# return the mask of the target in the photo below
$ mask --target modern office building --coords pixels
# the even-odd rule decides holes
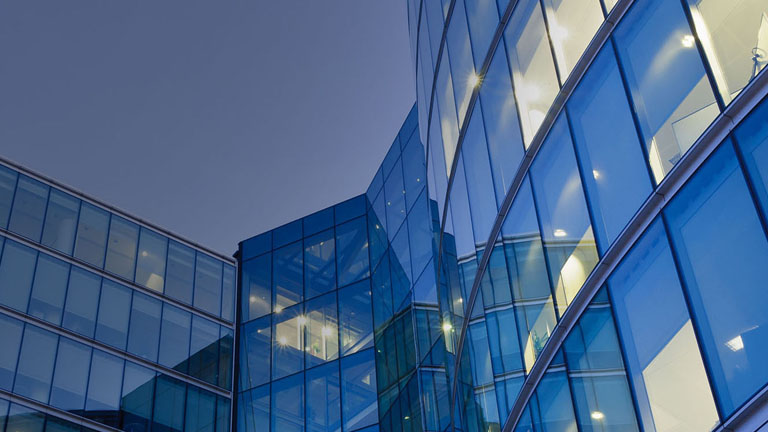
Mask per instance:
[[[418,99],[364,194],[240,242],[232,260],[6,161],[0,164],[0,432],[114,431],[277,432],[709,431],[768,430],[768,296],[761,270],[768,266],[768,19],[768,2],[759,0],[407,0]]]

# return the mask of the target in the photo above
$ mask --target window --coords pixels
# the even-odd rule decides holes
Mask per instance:
[[[232,358],[234,350],[234,331],[224,326],[220,326],[219,341],[219,361],[218,384],[219,387],[229,390],[232,388]]]
[[[342,355],[354,353],[373,346],[373,330],[370,281],[366,279],[346,288],[339,290],[339,315]]]
[[[340,430],[341,426],[340,388],[339,367],[337,361],[308,370],[306,374],[306,410],[307,416],[306,420],[307,432],[335,432]]]
[[[599,0],[545,0],[544,3],[547,16],[549,35],[556,58],[562,82],[564,82],[587,47],[603,21],[603,13]]]
[[[301,373],[272,383],[271,428],[272,432],[304,432],[304,377]]]
[[[129,352],[154,362],[158,361],[158,354],[161,323],[161,315],[162,303],[158,300],[134,290],[131,308],[130,324],[128,335],[128,344],[127,348]]]
[[[522,359],[520,351],[514,309],[510,308],[486,314],[486,320],[491,358],[494,375],[501,375],[505,373],[523,369]]]
[[[91,358],[91,348],[85,345],[61,337],[58,349],[50,397],[50,405],[66,411],[78,411],[84,408]]]
[[[170,367],[183,373],[187,372],[188,366],[189,348],[191,321],[191,314],[177,307],[164,303],[163,308],[162,323],[160,340],[159,363],[165,366]]]
[[[768,370],[764,366],[768,361],[768,318],[764,312],[768,306],[768,299],[762,292],[764,263],[768,261],[768,244],[744,178],[739,168],[732,145],[727,140],[720,147],[689,181],[666,208],[665,213],[669,220],[672,244],[679,257],[681,272],[688,290],[700,340],[709,365],[721,410],[726,416],[730,414],[768,381]]]
[[[216,425],[216,432],[230,432],[230,409],[231,401],[220,396],[219,396],[217,400]]]
[[[124,360],[109,354],[95,350],[92,357],[85,411],[84,416],[114,427],[118,426],[117,415],[120,405]]]
[[[339,349],[338,338],[338,323],[336,293],[330,293],[321,297],[308,301],[305,306],[306,334],[305,346],[306,360],[306,367],[308,368],[326,361],[338,358]]]
[[[657,182],[660,182],[716,116],[720,113],[690,29],[681,4],[663,0],[643,0],[635,3],[614,32],[618,48],[618,53],[624,69],[648,153],[649,163]]]
[[[194,306],[219,317],[221,308],[222,262],[198,252],[196,260],[196,272],[194,292]]]
[[[137,284],[144,286],[157,292],[163,292],[166,258],[167,242],[166,238],[142,226],[139,241],[139,248],[135,280]]]
[[[165,294],[187,304],[192,304],[192,295],[194,283],[195,253],[193,249],[172,240],[170,240],[168,246],[167,270],[165,288]]]
[[[43,432],[43,428],[45,420],[45,415],[39,411],[16,404],[11,404],[8,414],[8,420],[6,428],[9,431],[32,432]]]
[[[192,432],[215,432],[215,427],[216,401],[216,396],[209,392],[189,386],[187,393],[185,431]]]
[[[270,422],[270,385],[264,385],[264,386],[248,391],[240,393],[238,399],[238,412],[237,431],[248,432],[260,432],[269,428]]]
[[[338,285],[342,287],[369,276],[368,245],[365,218],[359,218],[343,224],[336,227],[336,233]]]
[[[79,221],[75,243],[74,256],[86,262],[99,268],[103,267],[109,222],[110,217],[109,213],[99,208],[88,203],[83,202],[81,206]]]
[[[4,315],[0,315],[0,333],[3,339],[3,348],[0,352],[0,388],[10,391],[12,389],[14,377],[16,370],[18,355],[21,343],[23,327],[22,322]]]
[[[41,243],[69,255],[71,254],[74,243],[75,230],[77,222],[80,204],[80,200],[60,191],[56,189],[51,189],[46,214]]]
[[[121,405],[120,409],[122,420],[120,429],[140,432],[149,430],[150,426],[155,380],[156,375],[154,371],[148,369],[126,361],[122,389]]]
[[[303,298],[303,249],[300,241],[291,245],[275,250],[273,254],[273,280],[274,312],[278,312],[285,308],[301,302]]]
[[[768,116],[768,102],[764,101],[735,129],[734,136],[744,155],[745,162],[751,182],[754,186],[755,192],[764,211],[768,211],[768,125],[765,121]]]
[[[305,271],[304,276],[305,294],[308,299],[329,291],[336,287],[336,269],[334,231],[331,229],[316,235],[309,237],[304,240],[305,250],[304,259]]]
[[[270,315],[250,322],[243,326],[240,335],[240,363],[239,367],[240,389],[247,390],[269,382],[270,378],[270,356],[271,332]]]
[[[45,404],[48,400],[56,352],[58,337],[54,334],[31,325],[27,325],[24,332],[23,341],[19,356],[18,367],[13,392]]]
[[[241,267],[242,277],[242,321],[246,322],[270,313],[271,308],[271,254],[266,254],[259,257],[243,262]]]
[[[564,372],[548,372],[541,379],[536,389],[534,396],[529,400],[528,405],[531,409],[535,430],[552,431],[573,431],[577,430],[567,376]]]
[[[14,171],[0,164],[0,227],[5,228],[7,227],[9,221],[11,208],[16,186],[18,174]]]
[[[217,377],[218,367],[219,346],[218,342],[219,338],[219,325],[199,316],[194,315],[192,321],[192,328],[190,346],[189,375],[214,385],[218,383]]]
[[[405,192],[403,179],[402,162],[399,158],[388,178],[386,180],[384,186],[384,193],[386,204],[387,233],[391,241],[399,230],[406,218],[406,213]]]
[[[132,290],[104,278],[102,285],[98,317],[96,328],[96,339],[107,344],[120,349],[125,349],[126,345],[131,305],[131,296]]]
[[[48,186],[38,181],[22,175],[19,178],[14,201],[13,209],[10,217],[9,230],[23,236],[35,241],[39,241],[41,234],[49,190]]]
[[[113,216],[110,225],[108,244],[105,266],[105,270],[129,280],[133,280],[136,257],[137,241],[139,233],[139,227],[135,224],[117,216]]]
[[[69,265],[62,261],[44,254],[39,254],[31,295],[28,314],[37,317],[57,325],[61,322],[67,284],[69,273]]]
[[[373,350],[368,350],[341,359],[341,389],[344,424],[342,429],[346,432],[355,430],[376,423],[378,419],[377,391]]]
[[[74,265],[71,269],[63,318],[63,327],[88,337],[92,338],[94,334],[100,293],[101,278]]]
[[[273,330],[272,355],[272,379],[278,379],[304,369],[304,336],[307,319],[302,313],[302,305],[298,305],[274,314]]]
[[[31,288],[34,274],[37,252],[30,248],[9,240],[5,242],[2,259],[0,262],[0,303],[23,312],[27,311]]]
[[[164,375],[159,375],[156,382],[156,389],[152,430],[158,432],[182,432],[184,423],[184,416],[186,385],[182,382]]]
[[[221,318],[230,321],[234,321],[234,309],[236,286],[236,272],[234,267],[225,263],[223,268],[222,295]]]

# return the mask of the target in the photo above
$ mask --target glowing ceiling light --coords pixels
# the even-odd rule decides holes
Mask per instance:
[[[444,322],[442,326],[443,331],[446,332],[450,332],[452,329],[452,325],[448,322]]]
[[[695,38],[691,35],[685,35],[681,40],[682,45],[687,48],[689,48],[693,47],[695,42]]]
[[[562,229],[555,229],[554,232],[554,236],[557,237],[564,237],[568,234]]]
[[[596,420],[600,420],[604,419],[605,415],[602,412],[598,411],[593,411],[591,414],[591,418]]]
[[[565,40],[568,36],[568,30],[564,27],[560,26],[554,23],[550,28],[550,35],[552,39],[557,41],[561,41]]]
[[[283,311],[283,307],[278,305],[279,306],[275,306],[275,313],[279,314],[280,313]]]
[[[726,342],[726,346],[730,349],[735,352],[744,349],[744,345],[743,340],[741,336],[738,336]]]
[[[480,76],[476,73],[472,72],[468,79],[469,86],[472,88],[479,86],[482,80]]]
[[[598,170],[592,170],[593,175],[594,179],[598,179],[600,176],[600,174]]]
[[[307,320],[306,317],[302,316],[299,316],[297,320],[297,321],[299,325],[303,325],[306,324]]]
[[[404,420],[408,420],[411,418],[409,416],[405,416],[404,419]]]
[[[142,257],[146,257],[148,256],[148,252],[146,251],[142,251],[141,254]]]
[[[249,300],[251,303],[255,303],[257,300],[256,296],[250,296]]]
[[[332,332],[331,328],[324,326],[321,331],[322,335],[325,336],[329,336],[333,333]]]
[[[285,346],[287,343],[287,338],[285,336],[281,336],[280,338],[279,336],[278,342],[281,346]]]

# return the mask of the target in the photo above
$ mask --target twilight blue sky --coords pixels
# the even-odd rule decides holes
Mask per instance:
[[[363,192],[414,101],[415,87],[408,41],[406,0],[0,0],[0,154],[222,253],[233,253],[237,241]]]

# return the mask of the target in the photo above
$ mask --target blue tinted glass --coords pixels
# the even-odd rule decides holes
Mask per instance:
[[[240,389],[247,390],[268,382],[270,377],[270,361],[271,331],[270,316],[266,316],[258,320],[252,321],[242,327],[240,335],[240,350],[239,355],[240,363],[239,367]]]
[[[273,256],[273,281],[274,311],[278,312],[284,308],[293,305],[302,301],[303,297],[303,250],[301,242],[298,242],[274,251]]]
[[[234,310],[236,283],[236,272],[234,267],[224,263],[222,281],[222,296],[221,317],[226,320],[230,321],[234,321]]]
[[[499,21],[499,16],[495,0],[473,0],[471,1],[466,1],[466,11],[476,68],[480,69],[484,60]]]
[[[110,225],[105,264],[105,270],[129,280],[133,280],[136,261],[136,254],[139,231],[139,227],[135,224],[117,216],[113,216]]]
[[[76,411],[84,408],[91,357],[91,348],[82,344],[63,338],[59,343],[50,397],[50,405],[69,411]]]
[[[45,428],[45,432],[80,432],[85,429],[80,426],[80,425],[55,417],[51,415],[47,415],[46,418]]]
[[[37,253],[35,250],[9,240],[5,242],[2,259],[0,262],[0,303],[26,313],[30,294],[34,272]]]
[[[273,230],[273,247],[278,248],[298,240],[302,238],[302,220],[296,220]]]
[[[378,418],[377,396],[375,370],[373,350],[368,350],[354,355],[342,358],[341,362],[342,398],[343,417],[344,421],[343,431],[351,431],[376,423]]]
[[[390,146],[388,151],[383,160],[381,165],[382,173],[385,180],[389,176],[397,161],[400,155],[400,149],[401,149],[398,136]]]
[[[63,327],[89,337],[93,337],[94,333],[100,292],[101,278],[93,274],[73,266],[71,269],[67,292],[63,320]]]
[[[124,286],[115,283],[104,278],[102,285],[98,316],[96,328],[96,339],[107,344],[124,350],[126,346],[131,303],[131,296],[132,290]]]
[[[69,264],[44,254],[40,254],[37,263],[30,301],[28,313],[32,315],[52,323],[59,325],[61,321],[69,272]]]
[[[270,386],[266,385],[255,389],[241,393],[238,398],[237,425],[237,431],[248,432],[260,432],[269,429],[270,419]]]
[[[485,322],[479,322],[468,327],[468,339],[471,356],[471,362],[473,374],[473,383],[476,385],[485,385],[493,382],[493,373],[491,363],[490,351],[488,341],[488,334],[485,327]]]
[[[216,421],[216,432],[230,432],[230,416],[231,406],[230,400],[219,396],[217,400]]]
[[[248,261],[242,262],[241,271],[242,280],[241,285],[242,294],[241,299],[241,320],[244,322],[260,317],[270,312],[271,298],[271,286],[272,254],[266,254]]]
[[[90,204],[83,202],[81,207],[77,232],[74,251],[74,256],[90,264],[100,268],[103,266],[105,253],[110,216],[108,212]]]
[[[0,388],[7,390],[11,390],[12,388],[22,336],[23,324],[22,322],[11,318],[4,315],[0,315],[0,332],[3,342],[3,348],[0,352]]]
[[[230,390],[232,387],[232,358],[234,350],[234,330],[221,326],[219,336],[219,359],[218,386]]]
[[[215,315],[220,315],[221,303],[222,278],[223,266],[222,262],[198,252],[196,262],[194,300],[194,306]]]
[[[304,391],[303,382],[304,378],[303,374],[299,373],[287,378],[272,383],[271,414],[271,432],[300,432],[304,431]]]
[[[336,287],[336,261],[335,250],[334,231],[331,229],[310,237],[305,238],[304,243],[305,252],[304,257],[305,272],[304,274],[305,298],[311,298],[329,291]]]
[[[425,267],[433,256],[433,229],[428,208],[427,193],[425,190],[419,197],[411,211],[408,221],[411,261],[413,276],[415,280],[421,275]]]
[[[214,385],[218,384],[218,362],[219,348],[218,344],[219,336],[219,325],[199,316],[194,315],[192,321],[192,328],[190,346],[189,375]]]
[[[544,375],[537,387],[535,395],[529,402],[532,413],[533,420],[536,430],[551,431],[556,431],[577,430],[567,378],[564,372],[551,372]]]
[[[307,319],[302,313],[302,305],[298,305],[291,308],[283,310],[279,313],[276,312],[273,316],[274,321],[272,333],[273,337],[272,350],[272,378],[275,379],[283,377],[299,371],[304,368],[304,329],[307,323]]]
[[[303,218],[303,231],[305,236],[310,236],[326,229],[331,228],[334,224],[334,212],[333,207],[329,207],[329,208],[319,211]]]
[[[341,342],[341,354],[345,355],[360,351],[373,345],[373,330],[370,281],[365,280],[338,291],[339,301],[339,315]]]
[[[730,142],[724,142],[666,208],[666,214],[669,218],[673,246],[677,251],[683,276],[688,289],[705,355],[708,359],[722,412],[730,414],[768,381],[768,370],[764,366],[768,360],[768,317],[764,312],[768,305],[768,298],[762,294],[762,267],[768,259],[768,244],[753,203]]]
[[[336,227],[336,233],[337,265],[338,277],[338,286],[344,286],[369,276],[368,246],[368,242],[366,230],[365,218],[359,218]]]
[[[13,391],[18,394],[44,403],[48,401],[49,391],[52,377],[58,338],[55,334],[38,328],[31,325],[27,325],[24,332],[23,341],[19,356],[18,365]]]
[[[262,254],[271,250],[272,246],[272,230],[244,241],[241,245],[242,255],[242,260],[246,260]]]
[[[160,235],[146,228],[142,227],[140,235],[135,280],[137,284],[144,286],[158,292],[163,292],[164,279],[166,262],[167,238]]]
[[[764,100],[735,130],[734,135],[740,147],[744,154],[745,161],[756,192],[764,211],[768,210],[768,124],[765,120],[768,116],[768,100]]]
[[[38,181],[22,175],[19,179],[14,200],[13,209],[10,218],[8,229],[11,231],[36,241],[40,239],[49,190],[48,186]]]
[[[118,426],[118,414],[120,405],[124,360],[100,351],[94,351],[92,357],[87,396],[85,416],[114,427]]]
[[[514,310],[511,307],[497,312],[487,314],[486,319],[486,323],[488,331],[492,364],[494,373],[498,375],[517,370],[523,369],[522,359],[519,346]]]
[[[14,171],[4,166],[0,165],[0,227],[6,228],[9,220],[12,203],[15,191],[18,174]]]
[[[340,388],[339,367],[337,361],[311,369],[306,372],[306,428],[307,432],[335,432],[340,430],[341,426]]]
[[[486,140],[482,110],[480,104],[476,104],[466,132],[465,140],[461,151],[464,168],[464,180],[466,184],[467,194],[471,210],[471,219],[475,243],[481,243],[487,241],[497,212],[497,205]],[[455,181],[459,181],[458,174]]]
[[[216,402],[216,396],[209,392],[190,386],[187,392],[186,415],[185,426],[184,428],[185,432],[215,432],[215,426]]]
[[[6,427],[7,431],[32,432],[43,432],[43,428],[45,420],[45,416],[43,413],[27,407],[15,404],[11,404],[8,415],[8,419]]]
[[[174,306],[164,303],[163,310],[160,342],[159,363],[185,373],[187,373],[188,365],[191,319],[190,313]]]
[[[192,304],[192,297],[194,281],[195,267],[195,251],[191,248],[171,240],[168,245],[167,268],[164,294],[188,304]]]
[[[607,45],[598,56],[568,103],[568,109],[583,175],[596,225],[595,230],[603,251],[612,243],[651,191],[651,185],[631,113],[611,45]]]
[[[51,247],[67,254],[71,254],[74,243],[74,238],[80,204],[80,200],[53,188],[51,191],[47,208],[41,243],[47,246]]]
[[[185,396],[186,385],[180,381],[163,375],[157,377],[156,386],[156,390],[154,404],[152,431],[161,432],[180,432],[183,430],[184,418]]]
[[[385,182],[384,188],[386,204],[387,233],[390,240],[394,238],[398,231],[406,216],[405,192],[403,180],[402,161],[398,160],[392,172],[389,177]]]
[[[156,362],[158,358],[159,340],[160,336],[161,316],[162,303],[158,300],[139,292],[134,292],[131,308],[131,312],[127,350],[134,354],[149,360]]]
[[[121,421],[120,428],[127,431],[144,432],[148,431],[150,426],[155,380],[156,375],[154,371],[148,369],[126,361],[122,388],[121,409]]]
[[[421,191],[426,186],[426,172],[425,149],[419,138],[418,131],[414,131],[410,137],[406,146],[403,150],[403,157],[402,155],[404,181],[406,193],[407,210],[409,210],[415,203]]]
[[[321,297],[305,302],[305,335],[306,368],[338,358],[339,346],[339,339],[336,293],[330,293]]]

